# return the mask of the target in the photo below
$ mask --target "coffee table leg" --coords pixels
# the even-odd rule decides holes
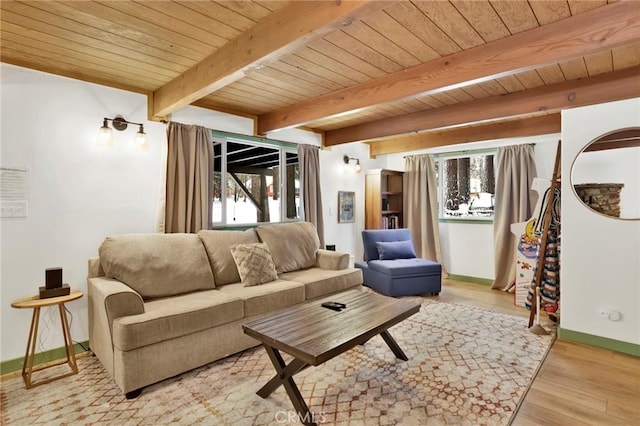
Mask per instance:
[[[294,358],[287,366],[278,350],[265,344],[264,347],[277,373],[274,377],[256,393],[263,398],[267,397],[281,385],[284,387],[302,423],[306,425],[317,425],[313,421],[313,417],[296,384],[293,379],[293,375],[309,366],[302,361]]]
[[[383,331],[380,334],[389,347],[397,358],[398,358],[407,362],[408,358],[399,346],[395,340],[390,334],[387,330]]]

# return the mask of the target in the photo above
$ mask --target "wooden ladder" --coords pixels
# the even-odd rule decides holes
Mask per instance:
[[[551,184],[548,198],[544,211],[542,233],[538,252],[537,267],[534,279],[534,294],[532,298],[528,327],[532,327],[537,311],[538,295],[541,290],[541,284],[544,265],[546,255],[546,251],[549,229],[552,221],[553,211],[553,207],[555,200],[555,194],[560,185],[561,171],[561,141],[558,141],[555,161]],[[535,291],[537,287],[538,292]]]

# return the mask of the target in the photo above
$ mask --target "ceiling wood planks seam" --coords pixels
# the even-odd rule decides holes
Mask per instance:
[[[621,1],[601,8],[597,15],[595,10],[502,39],[478,46],[364,83],[281,109],[260,115],[258,127],[260,133],[305,124],[322,117],[346,113],[369,105],[398,100],[407,97],[435,93],[491,78],[497,78],[504,75],[595,52],[599,49],[615,47],[640,38],[640,3]]]
[[[154,92],[154,116],[164,116],[240,79],[254,67],[259,68],[291,52],[337,28],[348,26],[362,14],[370,13],[381,6],[381,2],[292,2],[284,8],[263,19],[219,49],[165,85]]]

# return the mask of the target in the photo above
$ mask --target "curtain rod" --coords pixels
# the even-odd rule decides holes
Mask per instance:
[[[471,154],[480,154],[488,152],[492,152],[496,150],[502,146],[498,146],[500,147],[472,149],[457,151],[453,151],[437,153],[433,153],[434,157],[445,156],[453,156],[470,153]],[[403,156],[403,159],[414,156],[421,155],[425,154],[413,154],[409,155]],[[517,145],[530,145],[535,147],[537,143],[526,143],[522,144],[514,144]],[[503,145],[506,146],[513,146],[511,145]]]

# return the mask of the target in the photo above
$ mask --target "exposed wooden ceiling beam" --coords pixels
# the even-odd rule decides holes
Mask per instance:
[[[437,92],[467,85],[592,53],[617,46],[640,38],[640,2],[630,1],[620,1],[549,24],[434,60],[369,81],[312,99],[263,114],[259,116],[258,129],[260,134],[284,128],[302,125],[321,118],[357,110],[369,106]]]
[[[545,134],[557,133],[561,132],[561,120],[560,113],[515,120],[456,128],[442,131],[427,132],[383,140],[369,143],[369,153],[372,158],[380,155],[404,152],[470,142],[516,137],[533,136]]]
[[[453,105],[360,124],[325,132],[325,145],[332,146],[350,142],[363,141],[426,130],[442,128],[471,123],[530,114],[542,111],[551,111],[636,97],[640,96],[640,66],[582,79],[549,85],[505,95],[495,96]]]
[[[153,115],[163,117],[221,88],[238,80],[253,69],[261,67],[336,29],[347,26],[362,16],[387,6],[387,2],[365,1],[295,1],[261,20],[248,30],[154,92]]]

